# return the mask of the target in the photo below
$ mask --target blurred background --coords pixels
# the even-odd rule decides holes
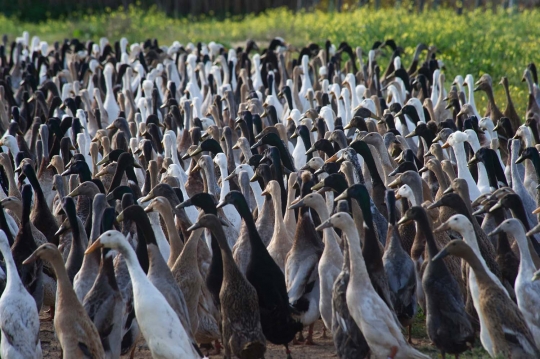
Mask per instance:
[[[273,8],[285,7],[293,11],[309,11],[318,10],[332,12],[349,11],[356,8],[363,7],[381,8],[402,7],[415,12],[442,7],[453,9],[459,14],[464,10],[481,8],[494,10],[498,7],[528,9],[536,6],[540,0],[386,0],[135,0],[0,0],[0,12],[9,17],[15,17],[24,21],[42,21],[46,19],[82,14],[95,13],[122,8],[127,10],[131,5],[145,9],[156,8],[175,18],[191,16],[209,15],[218,18],[248,14],[257,14]]]

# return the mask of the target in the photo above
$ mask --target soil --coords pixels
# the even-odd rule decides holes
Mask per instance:
[[[307,345],[303,344],[295,345],[290,344],[291,355],[293,359],[333,359],[337,358],[336,352],[330,333],[327,332],[327,338],[322,338],[323,330],[323,325],[321,319],[315,323],[313,339],[314,338],[315,345]],[[52,321],[44,321],[49,315],[43,311],[40,315],[41,322],[40,335],[43,354],[43,358],[48,359],[55,359],[60,358],[61,349],[58,341],[55,336]],[[413,346],[422,352],[428,355],[432,358],[440,358],[441,356],[435,347],[431,345],[430,341],[425,334],[425,318],[420,313],[415,320],[412,331],[413,337]],[[286,357],[284,346],[278,346],[268,343],[265,359],[285,359]],[[141,337],[136,347],[134,355],[134,359],[152,359],[150,352],[145,346],[144,339]],[[460,358],[487,358],[489,357],[477,342],[475,349],[460,355]],[[209,355],[210,359],[223,358],[223,352],[219,355]],[[303,333],[305,338],[307,334],[307,327]],[[203,349],[203,355],[207,353]],[[129,358],[129,356],[125,356],[122,358]]]

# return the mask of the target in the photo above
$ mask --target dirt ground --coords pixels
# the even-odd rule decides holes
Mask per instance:
[[[316,324],[314,330],[314,341],[316,345],[290,345],[291,355],[293,359],[333,359],[338,357],[331,337],[325,339],[321,338],[323,331],[323,325],[320,319]],[[42,320],[49,316],[43,312],[40,315],[41,320],[40,337],[43,354],[43,358],[48,359],[56,359],[60,357],[61,349],[59,343],[54,334],[54,330],[52,322]],[[419,316],[413,325],[413,346],[419,350],[433,358],[441,358],[439,352],[431,345],[429,340],[425,334],[424,320],[423,316]],[[284,347],[268,344],[265,359],[286,359]],[[135,351],[134,359],[152,359],[149,350],[144,347],[144,339],[140,339]],[[482,358],[489,358],[477,342],[475,349],[462,354],[459,358],[469,358],[473,359]],[[210,356],[211,359],[223,358],[223,354]],[[307,336],[307,327],[304,331],[304,336]]]

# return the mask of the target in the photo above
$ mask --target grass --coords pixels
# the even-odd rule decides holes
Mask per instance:
[[[102,14],[75,14],[69,19],[51,20],[36,24],[24,23],[0,15],[0,32],[14,37],[26,30],[46,41],[56,41],[74,37],[97,40],[104,36],[113,41],[124,36],[131,42],[157,37],[162,45],[177,40],[183,43],[201,41],[205,42],[214,41],[230,46],[251,38],[264,43],[275,36],[280,36],[293,45],[299,47],[314,41],[322,45],[327,38],[336,43],[347,41],[353,46],[361,46],[365,54],[374,41],[392,38],[407,51],[402,62],[408,67],[415,47],[420,42],[436,45],[439,50],[438,57],[444,61],[446,68],[447,86],[457,74],[471,73],[477,80],[482,73],[489,73],[493,79],[497,103],[502,110],[507,103],[501,86],[497,85],[502,75],[510,79],[510,90],[519,113],[524,116],[527,103],[527,85],[520,80],[526,64],[534,60],[540,44],[540,26],[534,26],[540,22],[540,10],[534,10],[511,14],[500,10],[496,13],[477,11],[458,16],[451,10],[430,11],[418,14],[396,9],[374,10],[358,9],[340,13],[327,13],[319,11],[294,13],[285,9],[270,10],[263,14],[229,18],[218,20],[211,17],[173,19],[155,9],[147,10],[131,7],[124,11],[107,9]],[[477,94],[477,105],[482,114],[486,99],[484,94]],[[387,51],[379,63],[386,68],[389,53]]]

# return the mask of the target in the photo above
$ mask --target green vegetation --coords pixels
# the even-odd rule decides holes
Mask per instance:
[[[216,20],[210,17],[173,19],[155,9],[147,10],[131,7],[126,10],[108,10],[98,15],[91,14],[79,15],[71,19],[50,20],[39,24],[31,24],[0,16],[0,33],[6,33],[12,37],[19,36],[24,29],[46,41],[57,41],[65,38],[98,39],[104,35],[112,41],[124,36],[133,42],[155,37],[159,39],[161,44],[169,44],[175,40],[185,43],[189,41],[214,41],[229,45],[237,45],[249,38],[265,42],[275,36],[280,36],[294,46],[302,46],[310,42],[322,44],[327,38],[337,43],[347,41],[353,46],[359,46],[367,52],[374,41],[392,38],[407,51],[402,62],[408,67],[414,48],[420,42],[436,45],[439,50],[438,56],[446,64],[447,86],[451,83],[455,75],[471,73],[477,80],[482,73],[489,73],[493,78],[497,103],[503,110],[506,103],[502,86],[497,85],[502,75],[510,79],[510,90],[519,113],[524,116],[527,103],[527,85],[521,82],[522,73],[527,63],[534,61],[540,41],[540,11],[534,10],[511,14],[501,10],[497,13],[475,11],[458,16],[451,10],[430,11],[418,14],[401,10],[387,9],[378,11],[363,9],[339,13],[327,13],[319,11],[294,13],[284,9],[269,10],[262,14]],[[482,114],[485,103],[484,93],[477,95],[477,104]],[[387,50],[379,63],[385,68],[390,54]]]

